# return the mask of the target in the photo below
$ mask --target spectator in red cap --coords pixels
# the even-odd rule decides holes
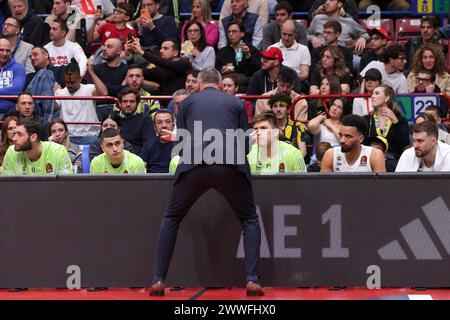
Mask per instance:
[[[261,69],[254,73],[250,81],[247,91],[247,95],[261,95],[265,93],[275,89],[277,86],[277,82],[279,74],[281,69],[286,67],[282,65],[283,60],[283,56],[281,50],[274,47],[272,47],[260,52],[261,56]],[[300,81],[298,75],[295,80],[295,84],[293,90],[298,93],[306,93],[308,88],[304,83]]]
[[[281,51],[279,48],[275,48],[273,47],[271,48],[266,49],[268,50],[262,51],[260,52],[262,56],[263,56],[270,59],[278,59],[281,64],[283,61],[283,56]]]
[[[383,54],[388,41],[389,31],[383,27],[376,28],[370,29],[369,28],[368,32],[371,37],[371,41],[369,42],[368,49],[362,54],[360,63],[359,70],[363,70],[371,61],[382,61]]]

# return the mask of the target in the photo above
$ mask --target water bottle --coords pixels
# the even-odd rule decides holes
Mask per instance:
[[[243,60],[243,56],[242,45],[243,44],[242,39],[240,42],[238,51],[236,53],[235,59],[237,63],[239,63]]]

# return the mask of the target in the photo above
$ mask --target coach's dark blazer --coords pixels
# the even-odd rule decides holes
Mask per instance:
[[[251,176],[249,167],[246,156],[249,151],[248,139],[239,139],[233,138],[235,130],[240,129],[244,132],[248,129],[247,114],[244,108],[242,101],[235,97],[211,87],[208,87],[203,90],[188,97],[182,101],[177,117],[177,138],[182,142],[183,150],[180,155],[181,159],[177,168],[174,181],[176,182],[181,173],[186,172],[200,165],[209,164],[225,164],[233,166],[237,170],[243,172],[249,180]],[[217,156],[217,161],[211,162],[203,157],[205,150],[207,154],[211,154]],[[207,137],[203,137],[206,132],[213,136],[220,136],[222,141],[215,142],[215,138]],[[190,135],[187,139],[183,138],[183,129],[187,130]],[[198,121],[197,128],[196,136],[194,136],[194,122]],[[213,148],[218,142],[216,152],[210,152]],[[195,159],[194,154],[202,155],[202,157]],[[233,131],[227,133],[226,130]],[[216,129],[207,132],[210,129]],[[227,147],[227,138],[229,139]]]

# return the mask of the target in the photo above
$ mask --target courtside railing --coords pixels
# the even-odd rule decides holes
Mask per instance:
[[[396,99],[399,106],[406,118],[410,121],[414,121],[414,118],[419,114],[424,111],[425,107],[432,104],[439,106],[441,99],[444,99],[450,107],[450,97],[441,93],[406,93],[396,95]],[[317,94],[313,95],[300,95],[292,101],[290,113],[292,119],[294,114],[294,107],[298,101],[304,99],[309,100],[318,99],[322,99],[326,112],[328,112],[327,100],[330,99],[343,97],[351,100],[355,98],[370,98],[371,94],[329,94],[325,95],[321,94]],[[119,104],[119,100],[115,97],[111,96],[33,96],[33,100],[89,100],[114,104]],[[254,101],[260,99],[269,99],[271,96],[263,95],[252,95],[238,94],[235,96],[242,100],[249,100]],[[155,95],[153,96],[145,96],[141,97],[141,100],[159,100],[168,101],[173,98],[170,96]],[[0,100],[16,100],[18,96],[16,95],[0,95]],[[99,124],[99,122],[67,122],[68,124],[85,125]],[[450,116],[447,116],[444,121],[450,122]]]

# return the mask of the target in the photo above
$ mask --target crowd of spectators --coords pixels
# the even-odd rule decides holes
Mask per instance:
[[[266,98],[242,100],[249,125],[273,131],[268,143],[289,154],[292,159],[282,171],[276,163],[280,159],[269,152],[263,156],[268,165],[258,163],[260,146],[254,147],[249,156],[256,173],[319,171],[322,159],[327,149],[341,146],[343,119],[347,114],[362,116],[367,124],[364,145],[382,147],[387,171],[394,171],[403,152],[415,144],[412,127],[396,104],[395,95],[402,93],[442,93],[450,96],[450,76],[445,41],[450,35],[450,27],[442,25],[435,15],[420,18],[420,35],[412,37],[404,43],[390,43],[393,31],[383,26],[367,27],[359,21],[358,12],[374,4],[385,10],[409,10],[410,1],[328,0],[293,1],[279,0],[184,0],[176,1],[154,0],[9,0],[0,2],[0,19],[2,35],[0,39],[0,95],[20,96],[17,100],[0,100],[1,139],[0,164],[9,149],[23,150],[15,147],[14,134],[17,126],[24,135],[38,124],[36,139],[62,145],[67,150],[75,172],[87,172],[82,163],[83,146],[89,146],[89,159],[93,161],[103,154],[102,166],[95,160],[96,172],[129,172],[129,167],[116,170],[116,147],[141,170],[151,173],[169,172],[174,143],[160,138],[168,132],[176,130],[177,113],[185,98],[196,93],[198,72],[213,67],[221,73],[223,91],[232,95],[260,95]],[[442,120],[448,113],[448,102],[441,98],[435,106],[429,106],[428,113],[419,119],[439,127],[439,141],[449,143],[447,128]],[[363,98],[324,98],[304,99],[302,95],[346,94],[357,93],[371,95]],[[308,11],[308,20],[294,20],[293,11]],[[84,98],[91,96],[110,96],[116,100],[95,101]],[[34,100],[39,95],[56,96],[56,100]],[[435,131],[423,126],[416,129],[417,133]],[[172,100],[154,99],[154,95],[171,96]],[[212,11],[220,11],[220,18],[214,21]],[[35,123],[19,124],[31,117]],[[105,162],[109,154],[113,171]],[[180,15],[180,10],[190,12],[190,16]],[[78,101],[65,97],[84,97]],[[17,157],[11,150],[8,159]],[[35,148],[36,141],[28,142]],[[142,164],[135,156],[143,159]]]

